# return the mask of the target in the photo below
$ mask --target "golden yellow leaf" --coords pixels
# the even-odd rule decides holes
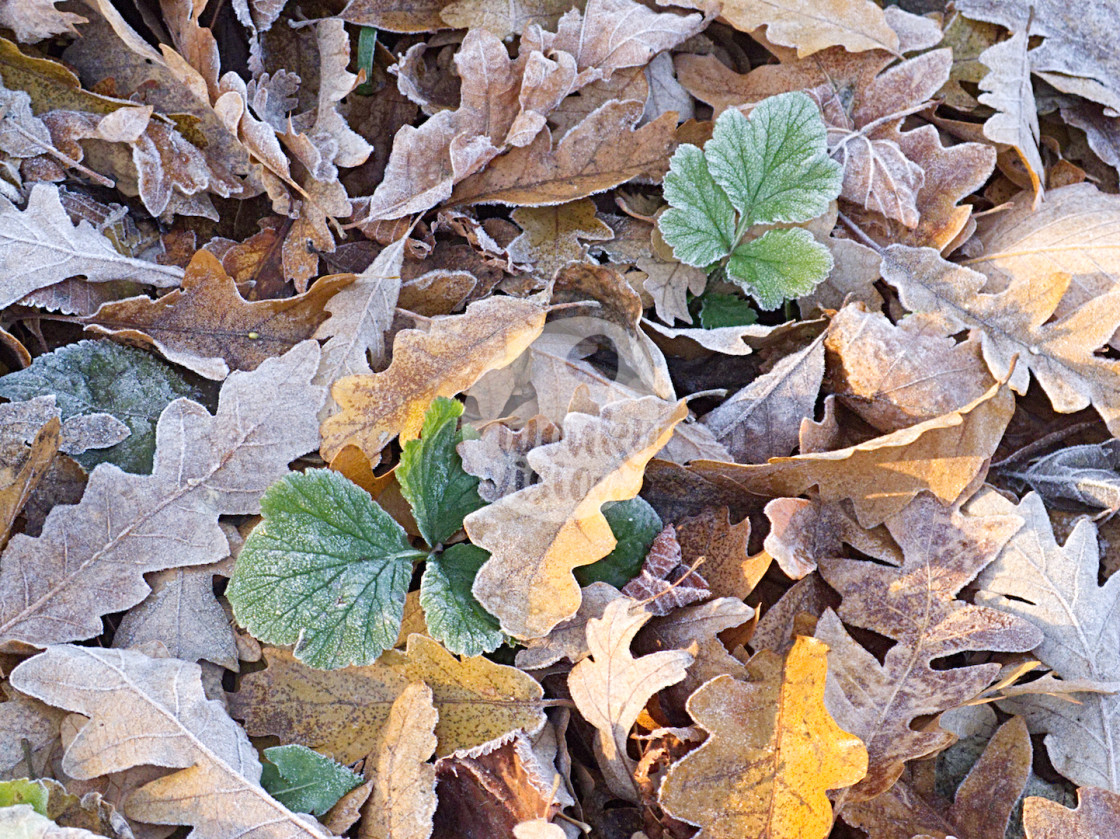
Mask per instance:
[[[814,639],[799,636],[785,660],[769,650],[757,654],[748,665],[753,681],[744,682],[722,675],[704,685],[691,696],[686,706],[692,718],[709,732],[709,741],[671,767],[660,789],[660,802],[671,816],[701,826],[704,836],[713,839],[825,839],[832,827],[832,810],[825,791],[850,785],[862,778],[867,766],[867,753],[859,739],[840,729],[824,707],[827,645]]]
[[[533,264],[537,273],[545,279],[551,279],[558,269],[571,262],[583,260],[586,248],[579,240],[602,241],[612,239],[614,234],[610,227],[596,217],[596,207],[590,199],[585,198],[569,203],[545,207],[522,207],[513,211],[511,218],[525,231],[506,248],[514,261]]]
[[[288,650],[266,648],[267,669],[245,676],[239,692],[230,695],[231,712],[246,721],[246,729],[253,735],[276,734],[285,742],[296,742],[325,753],[344,763],[351,763],[373,752],[381,741],[392,704],[411,682],[423,681],[432,689],[435,706],[439,712],[437,756],[443,756],[458,750],[473,748],[522,728],[533,734],[544,722],[541,685],[514,667],[499,665],[480,656],[460,660],[427,636],[411,635],[405,651],[387,651],[374,664],[331,671],[314,670],[296,660]]]
[[[738,0],[723,0],[720,14],[734,27],[745,32],[752,32],[762,26],[766,26],[766,37],[769,42],[797,48],[798,59],[829,47],[840,46],[853,53],[873,49],[896,53],[899,49],[899,38],[884,16],[883,9],[871,0]]]
[[[500,619],[504,631],[521,638],[541,637],[580,608],[580,590],[571,569],[590,564],[609,554],[617,542],[600,508],[606,502],[633,498],[641,488],[645,465],[670,438],[674,428],[688,414],[685,402],[670,403],[653,396],[607,404],[597,416],[572,412],[565,418],[563,441],[533,449],[527,457],[530,466],[541,478],[540,482],[503,498],[467,516],[463,523],[473,543],[492,553],[478,573],[472,590],[481,604]]]
[[[399,434],[404,442],[418,436],[428,404],[438,396],[453,397],[471,386],[488,371],[509,365],[543,330],[546,311],[542,298],[493,297],[471,304],[463,314],[432,320],[430,331],[406,330],[398,334],[394,343],[393,362],[381,374],[346,376],[334,384],[331,392],[342,411],[323,421],[321,454],[330,461],[346,444],[354,444],[374,463],[383,447]]]
[[[432,820],[436,807],[436,768],[427,762],[436,747],[437,741],[434,731],[438,717],[433,701],[433,691],[422,681],[409,684],[391,706],[381,742],[375,755],[371,755],[372,771],[366,770],[373,784],[358,833],[359,839],[428,839],[432,829]]]

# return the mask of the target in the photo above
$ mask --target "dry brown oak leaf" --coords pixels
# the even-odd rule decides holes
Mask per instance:
[[[868,755],[857,737],[840,729],[824,706],[827,646],[818,640],[799,636],[785,660],[771,651],[760,652],[747,664],[752,680],[745,683],[724,674],[706,683],[688,699],[687,709],[692,718],[710,734],[707,742],[671,767],[660,788],[660,803],[671,816],[702,827],[702,835],[711,839],[740,839],[747,836],[763,839],[824,839],[833,827],[832,809],[825,791],[851,785],[864,776]]]
[[[858,521],[864,527],[874,527],[904,508],[920,491],[927,490],[946,503],[952,503],[973,482],[995,450],[1014,411],[1014,397],[1007,388],[994,385],[978,398],[955,411],[866,442],[840,450],[771,459],[767,464],[745,465],[696,460],[690,470],[708,479],[734,483],[747,492],[772,498],[798,496],[816,484],[823,502],[851,499]]]
[[[274,733],[284,742],[295,742],[316,749],[343,763],[353,763],[379,748],[392,705],[410,683],[424,681],[432,690],[439,719],[436,729],[438,758],[462,749],[471,749],[522,729],[534,735],[545,722],[540,683],[514,667],[496,664],[480,656],[460,660],[430,638],[415,633],[408,638],[406,651],[387,651],[374,664],[331,671],[314,670],[299,662],[286,650],[265,648],[266,669],[245,676],[239,692],[229,695],[231,713],[245,720],[246,729],[255,737]]]
[[[931,313],[945,320],[947,333],[971,328],[980,332],[984,357],[994,378],[1007,381],[1015,393],[1026,393],[1032,373],[1058,413],[1071,413],[1093,405],[1113,434],[1120,434],[1120,361],[1096,355],[1096,351],[1107,343],[1120,325],[1120,284],[1098,294],[1056,320],[1051,319],[1069,289],[1071,274],[1057,271],[1038,276],[1033,272],[1016,273],[1006,287],[992,293],[984,292],[987,276],[945,261],[935,249],[893,245],[887,248],[882,263],[883,277],[898,290],[901,301],[910,311]]]
[[[314,449],[318,441],[315,415],[325,396],[323,388],[310,384],[319,363],[319,346],[307,340],[278,358],[269,359],[252,372],[231,374],[221,389],[216,416],[194,401],[179,398],[163,411],[157,426],[153,474],[129,474],[108,463],[95,467],[79,504],[56,506],[48,516],[39,537],[14,535],[0,561],[0,646],[18,642],[40,646],[94,637],[103,632],[101,616],[133,607],[151,592],[142,575],[167,568],[210,564],[229,556],[228,538],[218,525],[218,516],[257,514],[264,490],[287,473],[290,461]]]
[[[688,415],[685,401],[674,403],[651,397],[613,402],[603,407],[598,416],[573,411],[565,417],[562,441],[536,448],[527,455],[529,465],[540,477],[540,482],[505,497],[465,517],[464,526],[473,543],[492,553],[477,573],[472,590],[479,602],[500,620],[503,631],[520,638],[538,638],[578,611],[581,597],[572,569],[604,558],[617,543],[600,509],[605,502],[633,498],[641,488],[646,464],[668,441],[676,425]]]
[[[590,657],[579,662],[568,676],[568,686],[579,713],[599,732],[594,744],[596,757],[610,790],[622,799],[637,802],[642,797],[633,776],[636,763],[628,756],[627,746],[631,729],[650,698],[660,690],[685,678],[687,668],[694,657],[684,650],[666,650],[635,658],[629,648],[638,631],[652,616],[634,600],[624,597],[613,601],[606,608],[602,617],[588,621],[586,629]]]
[[[830,676],[841,690],[829,699],[829,708],[840,724],[862,738],[870,755],[867,777],[845,795],[847,800],[858,801],[876,796],[897,781],[906,761],[933,753],[953,743],[953,735],[940,729],[914,730],[914,719],[942,713],[977,696],[995,679],[1000,669],[997,663],[945,669],[932,667],[934,660],[969,651],[1025,652],[1035,648],[1043,636],[1028,620],[954,599],[956,594],[990,563],[1023,522],[1014,515],[967,516],[922,494],[886,525],[903,550],[904,560],[900,568],[865,561],[830,558],[820,559],[821,576],[843,597],[837,613],[825,612],[814,635],[829,645]],[[872,631],[896,641],[881,663],[852,639],[839,620]]]
[[[1078,806],[1072,810],[1045,798],[1033,797],[1025,798],[1023,806],[1023,823],[1027,839],[1100,839],[1104,837],[1120,835],[1120,795],[1091,787],[1078,788]]]
[[[399,434],[403,442],[418,437],[427,408],[436,397],[453,397],[470,387],[488,371],[505,367],[520,355],[542,331],[546,315],[543,298],[492,297],[471,304],[463,314],[432,319],[429,331],[409,329],[396,334],[391,366],[379,374],[346,376],[332,385],[331,394],[342,410],[323,421],[321,454],[329,463],[346,444],[357,447],[374,463],[383,447]]]
[[[320,278],[308,292],[290,298],[249,302],[243,299],[219,260],[206,250],[196,252],[185,272],[181,287],[155,300],[144,295],[104,304],[87,319],[89,332],[112,336],[138,346],[153,347],[164,357],[210,379],[224,379],[231,370],[253,370],[267,359],[282,354],[296,344],[313,336],[320,323],[325,320],[324,306],[338,291],[354,282],[354,274],[341,274]]]
[[[18,665],[10,677],[20,692],[90,718],[66,750],[62,760],[63,771],[70,777],[85,780],[147,764],[182,770],[145,785],[129,796],[125,812],[132,818],[151,824],[194,825],[193,839],[220,839],[250,835],[264,839],[328,839],[329,833],[311,817],[290,812],[260,786],[261,763],[245,732],[227,715],[219,702],[205,698],[200,666],[175,659],[153,659],[139,652],[59,645]]]

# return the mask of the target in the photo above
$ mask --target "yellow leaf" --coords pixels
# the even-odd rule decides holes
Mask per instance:
[[[479,571],[472,590],[481,604],[500,619],[503,631],[522,638],[541,637],[580,608],[580,590],[571,569],[592,563],[610,553],[617,541],[600,509],[605,502],[633,498],[641,488],[645,465],[668,440],[677,424],[688,414],[684,401],[673,403],[653,397],[615,402],[603,407],[599,416],[571,412],[565,419],[563,441],[531,450],[527,457],[530,466],[541,478],[540,482],[503,498],[467,516],[463,523],[473,543],[491,552],[491,556]]]
[[[404,441],[418,437],[426,409],[437,396],[453,397],[471,386],[489,370],[502,368],[512,362],[542,331],[546,313],[542,298],[493,297],[471,304],[462,315],[433,319],[430,331],[406,330],[398,334],[394,343],[393,361],[387,370],[377,374],[348,376],[335,383],[331,393],[342,410],[322,423],[322,456],[329,461],[348,443],[357,446],[373,463],[384,446],[399,434]]]
[[[748,665],[755,680],[746,683],[725,675],[708,682],[690,697],[687,707],[691,717],[709,732],[708,742],[673,765],[661,786],[660,801],[671,816],[701,826],[706,839],[823,839],[830,831],[833,823],[830,803],[824,791],[857,783],[867,768],[867,753],[859,739],[839,728],[824,707],[827,645],[814,639],[799,636],[784,662],[772,650],[757,654]]]

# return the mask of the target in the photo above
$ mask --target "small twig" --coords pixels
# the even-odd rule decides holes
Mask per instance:
[[[862,243],[871,248],[881,255],[884,249],[867,234],[852,220],[842,212],[838,212],[838,219],[852,232],[860,239]]]
[[[1012,464],[1016,464],[1031,457],[1056,443],[1097,424],[1096,419],[1075,424],[1051,433],[1023,447],[997,463],[991,465],[990,469],[1003,469]]]
[[[697,571],[695,570],[705,561],[706,557],[701,554],[692,564],[685,573],[677,580],[672,583],[664,590],[644,600],[639,601],[639,605],[644,606],[666,595],[676,587],[681,584]]]

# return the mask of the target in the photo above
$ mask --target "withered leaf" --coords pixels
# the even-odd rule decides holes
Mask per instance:
[[[651,615],[629,598],[620,598],[607,605],[602,618],[590,619],[587,624],[587,641],[591,657],[578,663],[569,675],[568,684],[573,700],[583,717],[599,731],[595,744],[596,755],[609,787],[615,795],[630,801],[639,801],[639,791],[633,779],[634,764],[627,754],[627,743],[630,731],[646,703],[654,693],[683,679],[692,656],[684,650],[668,650],[634,658],[629,646],[638,631]]]
[[[708,508],[700,514],[681,520],[676,527],[677,539],[682,551],[682,563],[690,568],[697,559],[704,558],[700,569],[709,585],[712,597],[733,597],[742,600],[746,598],[762,578],[771,561],[765,553],[753,556],[749,555],[750,519],[745,519],[735,524],[731,524],[728,508]]]
[[[478,439],[461,441],[456,448],[463,461],[463,468],[467,473],[480,478],[478,493],[483,500],[491,502],[529,486],[535,476],[527,460],[528,453],[539,446],[558,442],[561,437],[560,429],[545,417],[538,415],[529,419],[519,431],[513,431],[502,423],[487,425]]]
[[[710,733],[708,741],[671,767],[660,788],[660,804],[674,817],[701,826],[704,834],[715,839],[738,839],[744,835],[778,839],[824,839],[832,829],[832,812],[825,790],[855,784],[865,773],[868,755],[857,737],[842,730],[824,707],[827,646],[813,638],[799,637],[785,660],[768,650],[757,654],[748,665],[753,680],[746,683],[725,675],[706,683],[689,698],[686,709],[695,721]]]
[[[600,508],[604,503],[632,498],[640,489],[645,465],[670,438],[674,428],[688,413],[684,402],[672,403],[653,397],[606,404],[597,416],[575,412],[566,415],[562,442],[534,448],[526,457],[530,466],[540,477],[540,482],[510,495],[465,517],[464,526],[473,543],[491,552],[491,557],[478,572],[472,590],[479,603],[500,619],[503,631],[521,638],[541,637],[563,620],[575,614],[580,604],[580,590],[571,569],[602,559],[617,543]]]
[[[899,37],[888,23],[881,8],[870,0],[829,0],[824,4],[810,0],[769,0],[761,3],[748,0],[725,0],[721,5],[721,15],[736,28],[750,33],[765,25],[767,40],[773,43],[796,48],[799,59],[829,47],[840,46],[853,53],[872,49],[898,53]]]
[[[267,359],[284,353],[294,345],[311,337],[324,317],[324,305],[339,290],[354,281],[353,275],[337,275],[321,278],[307,293],[288,298],[247,302],[239,294],[235,283],[214,255],[202,249],[195,254],[185,272],[181,287],[155,300],[142,296],[104,304],[88,319],[87,331],[116,337],[130,343],[153,346],[167,359],[210,379],[224,379],[233,370],[253,370]]]
[[[615,234],[605,223],[596,218],[596,206],[588,198],[551,207],[531,208],[520,208],[512,212],[511,218],[525,231],[510,243],[508,250],[511,258],[518,262],[532,264],[542,277],[549,279],[567,263],[583,260],[586,248],[580,241],[601,241],[612,238]]]
[[[86,18],[74,13],[56,9],[55,4],[59,0],[3,0],[0,4],[0,26],[12,30],[22,43],[31,43],[65,33],[78,34],[75,24],[86,23]]]
[[[374,461],[384,446],[399,434],[404,442],[418,436],[428,404],[438,396],[453,397],[471,386],[489,370],[502,368],[512,362],[542,331],[546,313],[541,298],[495,297],[472,303],[462,315],[433,319],[429,331],[406,330],[396,335],[392,365],[382,373],[343,377],[330,390],[341,411],[323,421],[321,453],[329,462],[345,445],[355,445]]]
[[[979,102],[995,109],[996,113],[985,122],[983,132],[990,140],[1012,146],[1025,163],[1036,194],[1040,196],[1045,173],[1038,145],[1040,133],[1036,103],[1031,78],[1031,59],[1028,55],[1028,33],[1024,30],[1018,30],[1008,39],[992,46],[979,55],[978,61],[991,70],[980,82],[980,90],[987,91],[979,96]]]
[[[309,384],[320,360],[317,344],[305,341],[280,357],[267,360],[251,373],[232,373],[222,388],[216,415],[212,416],[199,404],[183,398],[166,407],[157,426],[155,464],[151,475],[133,475],[109,464],[100,464],[92,473],[80,504],[53,508],[38,538],[17,534],[5,550],[0,568],[0,641],[6,644],[16,641],[39,646],[92,637],[102,633],[101,615],[139,604],[150,591],[142,575],[149,571],[217,562],[228,555],[228,540],[216,522],[220,514],[256,514],[264,488],[288,472],[288,463],[317,445],[315,414],[324,397],[323,389]],[[166,551],[167,539],[175,539],[176,551]]]
[[[710,592],[707,581],[695,570],[691,570],[682,564],[681,547],[677,540],[674,526],[669,524],[655,537],[644,562],[640,574],[625,585],[622,590],[623,594],[636,600],[644,602],[650,614],[661,616],[668,614],[673,610],[709,598]]]
[[[1023,802],[1023,823],[1027,839],[1088,839],[1116,834],[1120,829],[1120,795],[1091,787],[1084,787],[1077,790],[1078,806],[1072,810],[1045,798],[1029,797]]]
[[[521,34],[528,25],[535,25],[552,29],[563,14],[573,8],[569,0],[517,0],[513,3],[506,0],[453,0],[440,11],[440,17],[449,26],[456,28],[485,28],[499,38]]]

